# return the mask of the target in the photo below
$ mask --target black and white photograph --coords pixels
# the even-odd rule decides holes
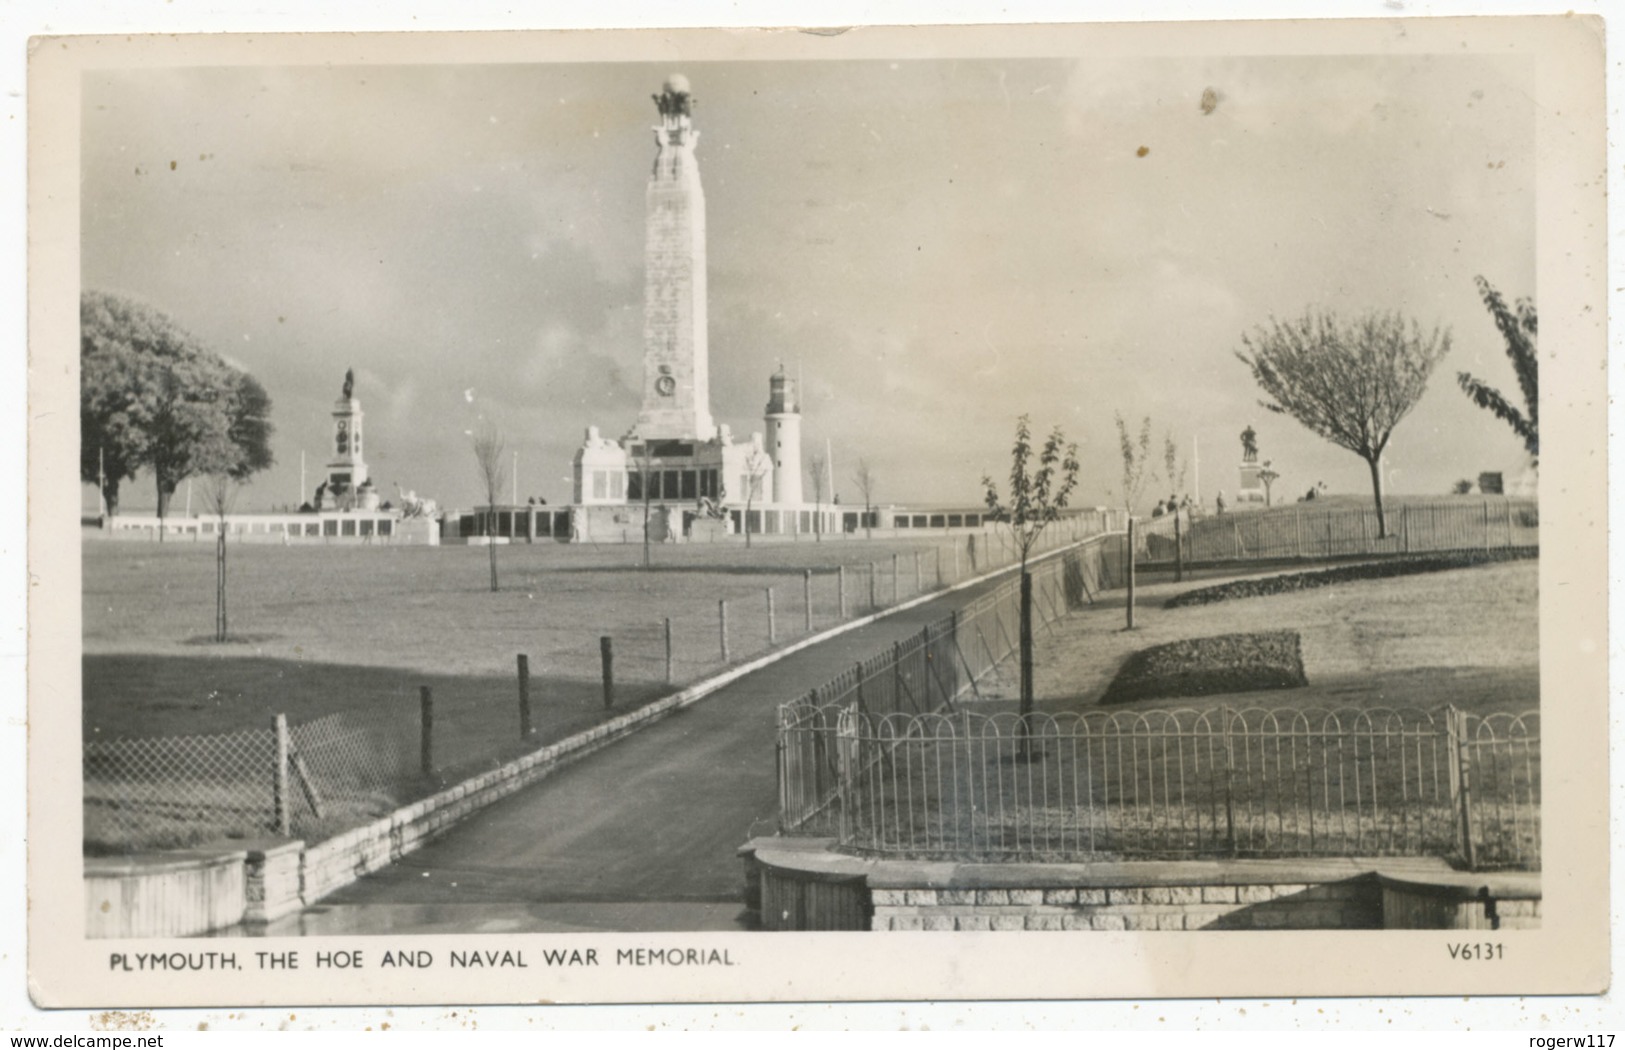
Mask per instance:
[[[1606,985],[1606,545],[1602,233],[1600,22],[1536,18],[1143,26],[898,29],[740,39],[720,32],[312,37],[67,39],[36,54],[33,105],[63,119],[31,158],[33,194],[59,234],[34,254],[31,441],[33,599],[30,710],[32,964],[43,1005],[821,999],[1591,991]],[[1308,965],[1327,946],[1348,946],[1347,968]]]

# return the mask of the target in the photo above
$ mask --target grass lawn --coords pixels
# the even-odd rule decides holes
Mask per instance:
[[[1168,596],[1213,583],[1213,577],[1179,584],[1160,582],[1137,588],[1136,630],[1124,631],[1123,593],[1111,592],[1050,631],[1040,629],[1035,644],[1035,691],[1040,710],[1084,710],[1096,707],[1113,676],[1132,653],[1151,646],[1238,631],[1296,630],[1301,638],[1307,688],[1228,694],[1207,699],[1190,697],[1140,700],[1113,710],[1217,705],[1283,707],[1457,706],[1479,714],[1535,710],[1539,705],[1538,561],[1529,560],[1406,577],[1352,582],[1313,590],[1168,610],[1159,607]],[[1013,669],[1006,666],[985,693],[997,697],[989,708],[1005,704],[1017,689]]]
[[[945,578],[954,578],[953,549],[937,536],[914,541],[843,539],[820,542],[656,546],[651,570],[640,568],[641,547],[544,544],[501,547],[498,552],[502,591],[490,593],[484,548],[236,545],[229,552],[230,643],[213,642],[215,556],[210,543],[85,542],[83,549],[84,734],[87,739],[224,732],[262,724],[278,711],[296,722],[334,711],[416,710],[418,686],[431,685],[448,733],[467,716],[491,723],[503,738],[516,723],[515,654],[527,653],[544,729],[563,733],[601,718],[600,635],[613,637],[618,707],[665,692],[664,617],[672,619],[675,683],[686,683],[722,667],[718,601],[728,601],[730,662],[768,649],[766,589],[773,588],[778,643],[804,635],[803,570],[813,569],[813,627],[822,630],[838,621],[837,566],[845,564],[848,615],[868,611],[870,563],[878,563],[876,597],[888,605],[893,592],[892,555],[898,554],[897,594],[905,600],[915,594],[915,553],[919,552],[922,589],[935,589],[939,549]],[[971,567],[961,551],[961,574]]]

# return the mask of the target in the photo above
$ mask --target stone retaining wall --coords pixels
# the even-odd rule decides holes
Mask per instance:
[[[1062,863],[961,863],[873,859],[834,851],[830,839],[773,837],[753,840],[740,850],[745,876],[744,899],[765,930],[951,931],[956,930],[1077,930],[1116,931],[1429,928],[1506,929],[1539,926],[1541,878],[1537,872],[1465,873],[1430,858],[1234,860]]]
[[[938,890],[873,889],[871,930],[1112,930],[1291,929],[1368,929],[1381,927],[1381,892],[1374,878],[1315,885],[1296,883],[1264,883],[1245,885],[1194,885]]]

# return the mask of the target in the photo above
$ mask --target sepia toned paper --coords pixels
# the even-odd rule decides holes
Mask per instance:
[[[30,491],[29,860],[31,992],[40,1005],[121,1007],[294,1004],[595,1003],[1592,993],[1607,987],[1606,516],[1604,161],[1601,24],[1589,18],[859,29],[837,35],[751,31],[39,38],[30,60]],[[1530,228],[1529,269],[1547,323],[1540,492],[1548,538],[1540,559],[1543,871],[1541,928],[1511,931],[1344,931],[736,933],[443,933],[107,942],[83,935],[80,574],[76,339],[84,224],[101,220],[83,201],[87,83],[124,83],[198,69],[292,84],[311,69],[338,67],[413,77],[435,70],[576,66],[588,72],[630,62],[684,71],[704,103],[706,73],[735,63],[762,78],[809,84],[804,65],[842,63],[878,68],[924,63],[951,79],[954,65],[1069,68],[1094,92],[1161,97],[1153,72],[1189,69],[1246,79],[1249,62],[1288,61],[1360,78],[1382,75],[1359,66],[1397,60],[1432,69],[1468,58],[1526,88],[1532,100],[1513,163],[1526,168],[1533,216],[1508,215],[1508,229]],[[1161,348],[1144,368],[1104,340],[1090,345],[1079,318],[1081,352],[1010,341],[988,366],[999,379],[1037,387],[1057,369],[1084,369],[1156,389],[1199,353],[1228,359],[1233,345]],[[1022,252],[1034,229],[984,230],[971,208],[941,216],[934,233],[966,256]],[[910,362],[949,443],[956,413],[978,412],[976,382],[944,380],[938,362]],[[525,969],[378,968],[383,953],[524,953]],[[1360,249],[1359,222],[1319,211],[1278,172],[1258,171],[1259,190]],[[181,974],[126,970],[113,955],[234,952],[238,968]],[[856,299],[896,275],[841,269],[839,245],[801,244],[810,268]],[[860,180],[830,155],[788,194],[841,203]],[[1257,270],[1293,249],[1237,240],[1234,265]],[[711,964],[674,967],[637,963],[639,951],[676,949]],[[642,199],[605,201],[606,221],[642,224]],[[1352,103],[1347,112],[1301,112],[1305,123],[1383,119]],[[778,101],[788,127],[821,97],[809,89],[804,97]],[[1051,244],[1030,249],[1037,269],[1076,262]],[[317,954],[361,952],[360,967],[317,968]],[[1466,963],[1459,947],[1492,940],[1494,959]],[[598,965],[544,965],[543,951],[600,960]],[[258,953],[298,953],[299,968],[264,966]],[[712,230],[712,295],[725,278],[716,231]],[[1364,259],[1367,268],[1406,274],[1406,258]],[[963,99],[944,87],[945,135]],[[1120,402],[1105,396],[1081,411],[1109,418]],[[1008,293],[1018,299],[1031,275],[1012,271]],[[1010,172],[1052,159],[1013,154]],[[710,183],[708,196],[763,191]],[[916,87],[909,103],[928,113],[934,99]],[[1450,224],[1449,204],[1415,221]],[[1376,177],[1351,153],[1351,179]],[[1455,368],[1448,358],[1433,384],[1450,385]],[[964,150],[998,150],[1000,143],[966,140]],[[1154,141],[1142,160],[1178,150]],[[1099,144],[1132,160],[1124,141]],[[628,855],[627,864],[658,864],[658,857]],[[1183,80],[1166,90],[1202,97]],[[1077,135],[1099,133],[1083,115]],[[1000,419],[1025,405],[998,404]],[[1169,213],[1189,205],[1170,194]],[[435,368],[433,357],[402,367]]]

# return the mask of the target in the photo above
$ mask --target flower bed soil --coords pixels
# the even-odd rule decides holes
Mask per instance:
[[[1164,604],[1164,608],[1174,608],[1305,590],[1341,583],[1451,570],[1507,561],[1537,558],[1540,551],[1535,546],[1484,551],[1457,551],[1348,565],[1330,569],[1235,581],[1185,592],[1170,598]]]
[[[1145,699],[1178,696],[1200,696],[1306,686],[1299,636],[1294,630],[1254,633],[1240,633],[1183,640],[1140,650],[1126,660],[1102,696],[1100,703],[1110,705]]]

